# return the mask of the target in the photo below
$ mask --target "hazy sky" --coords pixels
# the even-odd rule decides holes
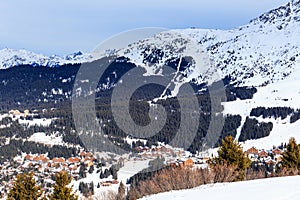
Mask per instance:
[[[48,55],[54,54],[63,55],[71,53],[80,50],[86,52],[90,52],[98,43],[111,36],[120,32],[135,28],[150,27],[179,28],[199,27],[200,28],[229,29],[245,24],[262,13],[282,5],[286,4],[289,0],[209,0],[205,1],[197,0],[116,0],[109,0],[105,1],[97,0],[59,0],[0,0],[0,49],[7,47],[17,49],[25,49]]]

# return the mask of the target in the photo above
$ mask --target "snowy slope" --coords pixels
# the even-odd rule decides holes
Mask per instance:
[[[241,200],[239,199],[248,200],[254,200],[252,199],[261,200],[267,199],[274,200],[295,200],[299,199],[300,191],[300,176],[295,176],[293,177],[289,177],[273,178],[250,181],[230,183],[222,183],[213,185],[209,185],[201,186],[197,188],[193,189],[177,191],[173,191],[154,195],[142,198],[142,199],[147,200],[151,200],[170,199],[174,200],[199,199],[222,200],[220,199]]]
[[[254,95],[252,99],[242,100],[238,100],[230,102],[223,103],[224,107],[223,114],[238,114],[242,116],[242,122],[246,121],[246,117],[250,115],[251,109],[259,107],[290,107],[296,109],[300,109],[300,65],[297,64],[293,73],[289,76],[283,80],[272,83],[266,86],[258,87],[258,92]],[[300,128],[300,121],[290,124],[290,117],[283,119],[268,118],[264,119],[261,117],[255,118],[260,122],[273,122],[273,129],[268,137],[263,138],[255,140],[249,140],[242,144],[245,150],[250,148],[253,146],[260,149],[271,149],[273,145],[278,146],[282,143],[287,143],[290,137],[295,137],[297,141],[300,141],[300,136],[299,132]],[[240,134],[241,126],[238,130],[238,134],[235,139],[238,139]]]

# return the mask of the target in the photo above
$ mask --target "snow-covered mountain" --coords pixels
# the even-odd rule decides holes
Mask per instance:
[[[23,65],[41,66],[54,67],[60,66],[66,64],[70,64],[81,63],[89,61],[91,58],[91,56],[87,54],[83,54],[82,52],[78,52],[62,57],[55,55],[48,57],[41,54],[37,54],[26,50],[17,50],[6,48],[1,50],[0,51],[0,69],[5,69],[16,66]]]
[[[272,148],[273,145],[280,145],[281,142],[287,142],[290,137],[295,137],[300,141],[300,135],[296,134],[294,130],[299,130],[300,125],[299,121],[290,123],[291,113],[287,118],[261,117],[251,116],[251,110],[260,107],[269,108],[290,107],[296,110],[300,108],[299,101],[300,97],[299,93],[300,89],[299,81],[300,73],[300,1],[292,1],[283,6],[265,13],[258,17],[252,20],[247,24],[237,28],[230,30],[185,29],[168,31],[159,34],[154,37],[143,40],[130,45],[128,47],[117,52],[118,56],[126,56],[134,63],[145,68],[147,72],[145,75],[152,74],[162,74],[165,65],[179,58],[185,58],[192,57],[193,61],[183,68],[182,73],[184,77],[183,82],[193,82],[199,84],[206,81],[223,78],[230,76],[232,85],[239,86],[254,86],[257,90],[252,99],[227,102],[223,104],[225,108],[223,114],[236,114],[242,117],[241,125],[237,130],[236,140],[239,139],[243,127],[247,118],[255,119],[258,122],[271,122],[273,125],[270,135],[261,139],[245,141],[244,147],[249,149],[252,145],[261,148]],[[211,65],[203,64],[201,59],[197,59],[197,52],[199,56],[202,50],[207,53],[211,61]],[[180,85],[182,82],[176,80],[174,84]]]
[[[185,71],[188,81],[199,77],[200,72],[211,72],[202,77],[198,82],[205,80],[216,71],[222,78],[230,74],[232,81],[240,85],[257,86],[266,84],[283,79],[293,72],[296,66],[296,63],[300,62],[299,56],[300,52],[300,0],[290,2],[286,5],[270,11],[252,20],[247,24],[231,30],[186,29],[170,31],[161,33],[153,37],[131,44],[127,48],[117,51],[117,55],[129,57],[132,62],[145,67],[150,74],[161,73],[160,65],[165,64],[173,59],[186,56],[193,56],[194,62],[193,67]],[[24,64],[46,66],[54,67],[68,63],[82,63],[92,60],[91,54],[84,54],[80,52],[63,57],[54,55],[49,57],[24,50],[2,49],[0,52],[0,69],[5,69],[10,67]],[[203,50],[208,53],[212,62],[213,69],[202,69],[206,65],[202,63],[200,58],[197,63],[197,57],[196,53]]]
[[[263,85],[281,80],[291,74],[299,61],[300,45],[300,5],[299,1],[291,1],[286,5],[266,13],[255,19],[251,20],[249,24],[230,30],[185,29],[181,30],[176,30],[159,34],[152,38],[146,39],[133,44],[127,48],[118,52],[119,55],[124,55],[130,58],[133,62],[144,66],[150,63],[152,72],[161,73],[159,67],[166,63],[170,59],[178,57],[181,55],[186,56],[191,55],[195,60],[195,53],[200,51],[200,48],[207,52],[213,63],[212,65],[213,69],[209,69],[209,72],[217,72],[222,78],[230,74],[232,81],[239,85],[254,86]],[[204,65],[199,62],[195,62],[196,69],[194,73],[188,73],[188,81],[200,75],[199,71]],[[191,42],[194,38],[198,46]],[[204,80],[198,80],[199,83]]]
[[[180,85],[187,82],[191,82],[198,85],[204,82],[210,83],[219,79],[230,77],[230,87],[256,87],[253,98],[244,98],[238,97],[228,102],[224,102],[224,115],[241,115],[241,122],[235,137],[239,140],[243,127],[249,118],[257,121],[258,126],[262,123],[272,122],[271,135],[258,140],[246,142],[246,146],[256,145],[262,148],[269,148],[282,142],[287,142],[290,136],[296,136],[300,140],[300,135],[295,135],[293,130],[299,130],[300,120],[290,121],[291,117],[300,109],[299,99],[300,93],[299,79],[300,73],[300,1],[297,0],[263,14],[240,27],[230,30],[184,29],[167,31],[129,45],[124,49],[115,50],[110,53],[127,59],[132,63],[145,69],[145,76],[156,74],[161,75],[165,73],[165,65],[173,66],[175,71],[173,82],[175,96]],[[0,53],[0,69],[5,69],[16,66],[25,65],[54,67],[67,64],[88,62],[95,59],[91,54],[77,53],[63,57],[55,56],[48,57],[23,50],[2,49]],[[295,112],[290,112],[286,118],[281,117],[275,118],[273,116],[265,117],[251,115],[251,111],[259,107],[269,108],[288,107],[292,108]],[[76,69],[68,77],[58,71],[53,81],[54,87],[64,92],[66,99],[70,99],[71,89],[71,84],[75,77]],[[56,103],[55,95],[50,92],[52,88],[46,90],[38,91],[41,101],[48,102],[51,96]],[[15,82],[4,76],[2,81],[4,90],[10,91],[9,84]],[[114,70],[110,75],[117,80],[121,74]],[[203,59],[197,56],[204,55],[203,51],[210,63],[203,63]],[[257,135],[252,136],[246,135],[245,139],[258,139]],[[108,74],[108,85],[115,85]],[[30,92],[26,91],[25,97],[19,95],[23,99],[27,99]],[[32,76],[32,80],[37,79]],[[289,130],[288,134],[284,133]],[[59,85],[55,81],[59,81]]]

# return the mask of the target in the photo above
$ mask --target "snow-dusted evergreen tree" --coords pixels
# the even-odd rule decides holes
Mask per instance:
[[[41,198],[43,192],[40,185],[39,187],[37,184],[34,178],[34,174],[32,173],[26,174],[28,173],[22,173],[24,174],[19,174],[17,175],[12,188],[9,192],[8,197],[9,200],[19,200],[30,199],[35,200]]]
[[[282,166],[287,169],[296,169],[300,170],[300,148],[295,139],[296,138],[291,138],[289,141],[289,142],[285,151],[283,152],[282,157]]]
[[[210,162],[211,166],[221,165],[235,167],[237,172],[238,172],[238,177],[237,175],[236,180],[244,180],[245,176],[246,169],[250,166],[251,162],[249,158],[245,155],[241,146],[238,142],[234,140],[232,136],[227,136],[222,140],[222,144],[220,146],[218,150],[218,157],[213,158]]]
[[[52,193],[49,197],[50,200],[78,200],[78,196],[73,193],[72,191],[72,187],[68,187],[68,186],[71,182],[72,179],[67,172],[63,171],[62,172],[58,172],[55,177],[55,182],[53,194]]]

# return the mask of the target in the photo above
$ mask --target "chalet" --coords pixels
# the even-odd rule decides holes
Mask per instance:
[[[106,187],[111,186],[111,182],[105,181],[107,182],[101,182],[101,186],[102,186]]]
[[[252,147],[245,152],[247,155],[252,155],[250,154],[254,155],[258,155],[259,151],[254,147]]]
[[[41,162],[47,158],[43,155],[39,155],[34,157],[33,156],[32,160],[37,162]]]
[[[150,150],[153,152],[155,152],[159,150],[158,148],[154,147]]]
[[[80,163],[81,159],[77,157],[70,157],[72,158],[68,158],[67,162],[70,163]]]
[[[281,155],[282,154],[282,150],[281,150],[277,148],[272,150],[273,155]]]
[[[56,157],[51,160],[55,163],[64,163],[65,161],[66,160],[62,157],[58,158]]]
[[[18,110],[11,110],[10,109],[9,114],[16,115],[21,115],[21,112]]]
[[[40,165],[39,165],[35,167],[36,170],[41,173],[45,171],[43,170],[44,168]]]
[[[164,147],[163,145],[159,150],[161,150],[159,151],[165,153],[169,152],[168,148]]]
[[[60,163],[52,163],[51,166],[51,168],[56,168],[60,167]]]
[[[178,164],[179,167],[183,168],[184,166],[184,162],[183,161],[179,161]]]
[[[277,161],[275,162],[281,162],[282,160],[282,155],[278,155],[280,156],[276,156],[275,160]]]
[[[193,160],[189,158],[190,159],[185,160],[183,163],[184,166],[186,167],[190,167],[194,165],[194,161]]]
[[[276,164],[276,162],[270,159],[271,160],[266,161],[266,164],[270,166],[271,165]]]
[[[95,158],[93,157],[85,157],[84,160],[84,162],[90,161],[94,161]]]
[[[263,150],[259,152],[258,157],[263,158],[267,158],[268,157],[268,153],[264,150]]]
[[[205,164],[206,163],[211,159],[208,157],[203,157],[202,160]]]
[[[89,168],[90,167],[94,165],[95,164],[91,161],[87,162],[86,163]]]
[[[71,171],[75,171],[79,168],[75,165],[71,165],[67,168]]]
[[[90,152],[87,152],[85,156],[88,157],[92,157],[94,155]]]
[[[85,157],[86,156],[86,152],[83,151],[79,153],[80,158],[81,157]]]
[[[47,163],[51,160],[50,159],[46,157],[46,159],[45,157],[42,161],[43,163]]]
[[[24,110],[24,117],[28,116],[30,112],[28,111],[30,110]]]
[[[137,147],[135,147],[134,150],[135,152],[139,152],[139,153],[143,152],[143,148],[139,146]]]
[[[249,158],[253,161],[258,157],[259,151],[254,147],[252,147],[245,152],[245,153],[248,157]]]
[[[149,151],[151,149],[148,147],[143,147],[143,151]]]
[[[32,160],[33,158],[34,157],[28,154],[23,158],[26,160]]]
[[[20,158],[16,158],[18,159],[14,159],[14,161],[20,164],[24,161]]]

